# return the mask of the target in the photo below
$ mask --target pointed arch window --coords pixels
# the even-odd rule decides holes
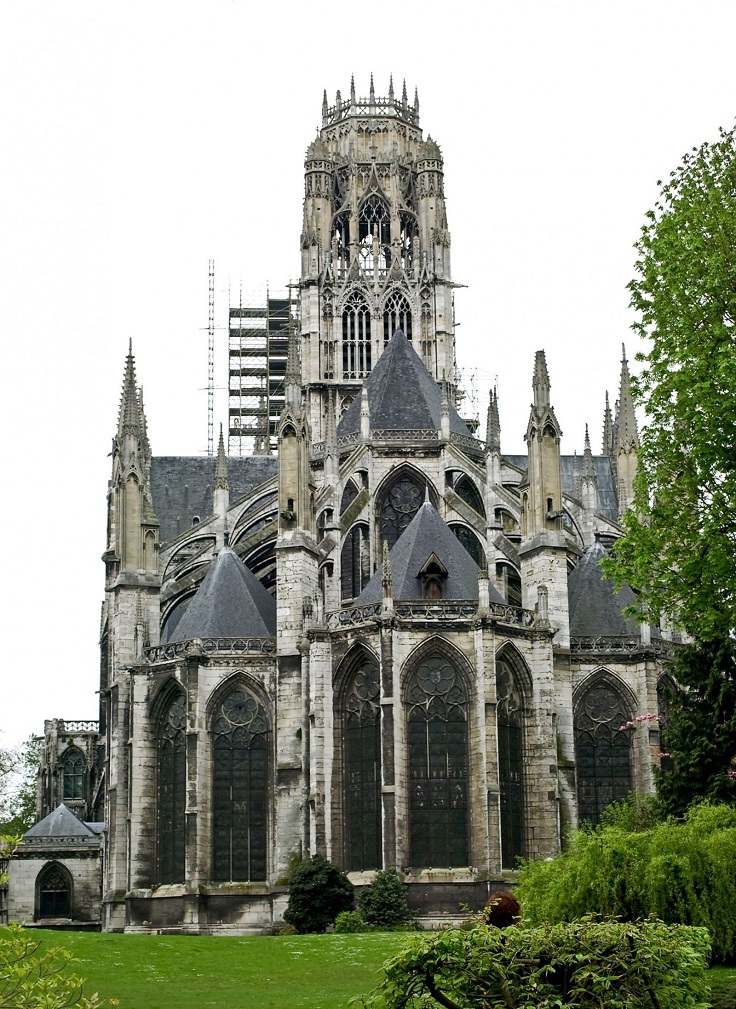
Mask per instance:
[[[379,512],[379,521],[382,540],[387,542],[390,550],[417,513],[424,499],[425,490],[413,476],[405,473],[393,482],[386,491],[381,501]]]
[[[482,571],[486,569],[486,555],[480,540],[478,536],[467,526],[457,523],[452,523],[449,527],[461,544]]]
[[[360,523],[356,525],[346,534],[341,553],[341,594],[343,602],[357,597],[370,579],[370,567],[368,525]]]
[[[391,259],[391,249],[390,216],[387,206],[381,198],[374,194],[367,198],[360,209],[359,220],[359,248],[361,271],[372,274],[377,262],[379,274],[385,274],[390,267]]]
[[[158,751],[158,881],[162,883],[184,882],[185,876],[185,819],[186,797],[186,700],[183,694],[177,694],[169,703],[163,714],[160,725]]]
[[[348,872],[380,868],[382,864],[381,839],[381,751],[378,665],[374,660],[367,658],[357,665],[346,686],[343,703],[344,745],[344,793],[346,862]]]
[[[393,291],[388,296],[385,303],[383,316],[384,336],[384,346],[388,343],[396,330],[401,329],[408,340],[412,341],[412,315],[408,300],[401,291]]]
[[[469,864],[468,817],[468,697],[460,676],[450,661],[442,656],[432,656],[421,663],[410,679],[407,692],[408,718],[409,806],[410,862],[415,868],[464,866]]]
[[[37,917],[42,919],[49,918],[71,918],[73,902],[72,880],[68,871],[58,863],[54,862],[46,865],[41,871],[37,879]]]
[[[462,474],[457,480],[454,487],[456,494],[471,508],[478,514],[485,517],[485,509],[482,497],[475,483],[466,474]]]
[[[371,314],[364,296],[356,290],[349,297],[345,305],[342,315],[343,347],[343,378],[348,379],[364,378],[371,370]]]
[[[72,750],[65,757],[63,763],[63,801],[74,800],[80,800],[84,798],[84,787],[85,763],[81,753],[76,750]]]
[[[502,867],[506,869],[516,869],[517,859],[525,855],[524,840],[524,821],[525,799],[523,759],[523,694],[516,675],[506,662],[498,661],[496,670],[497,714]]]
[[[415,246],[417,231],[417,226],[416,219],[413,214],[402,211],[400,215],[400,219],[401,261],[403,269],[409,274],[414,266]]]
[[[340,277],[345,276],[349,267],[350,247],[350,212],[342,212],[335,216],[333,224],[333,256],[335,269]]]
[[[267,833],[269,798],[269,756],[270,736],[266,712],[262,704],[244,688],[238,686],[224,698],[216,710],[213,725],[213,878],[220,881],[264,881],[267,877]]]
[[[575,718],[575,744],[576,754],[578,810],[579,820],[597,824],[604,809],[613,802],[625,799],[632,788],[631,761],[631,733],[620,728],[630,719],[629,710],[618,690],[604,680],[599,680],[586,690],[576,707]]]

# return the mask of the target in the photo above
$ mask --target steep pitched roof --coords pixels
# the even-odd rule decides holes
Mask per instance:
[[[232,549],[224,548],[219,553],[201,584],[184,615],[173,631],[169,641],[174,642],[188,640],[197,637],[220,637],[273,636],[276,632],[276,604],[273,597],[241,561]]]
[[[422,599],[423,586],[418,574],[433,554],[448,573],[443,586],[443,599],[478,599],[478,566],[429,501],[425,501],[409,525],[389,553],[392,572],[393,598],[397,600]],[[356,601],[360,604],[379,601],[382,597],[382,579],[383,565],[377,570]],[[489,588],[491,601],[504,603],[503,598],[491,584]]]
[[[384,430],[439,430],[441,425],[442,396],[440,388],[401,330],[396,330],[364,384],[368,398],[371,428]],[[338,426],[338,435],[357,433],[360,429],[361,396],[356,396]],[[451,433],[470,437],[470,432],[451,403],[449,409]]]
[[[621,613],[624,608],[636,602],[636,595],[628,584],[624,584],[617,593],[614,589],[613,582],[604,578],[600,563],[601,559],[606,556],[606,549],[598,539],[585,553],[569,576],[568,591],[570,622],[570,635],[575,636],[640,636],[640,624],[634,619],[625,619]],[[659,629],[652,627],[651,632],[653,637],[661,637]]]
[[[95,839],[96,833],[77,817],[72,810],[62,803],[50,813],[27,831],[24,837],[75,837]]]

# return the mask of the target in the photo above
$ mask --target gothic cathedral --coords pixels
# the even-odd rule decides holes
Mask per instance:
[[[635,597],[604,580],[598,563],[621,531],[620,519],[630,500],[638,439],[625,356],[615,411],[606,404],[602,453],[594,456],[586,429],[583,455],[563,456],[544,350],[527,364],[533,392],[524,456],[503,454],[497,393],[491,393],[484,433],[457,406],[451,250],[440,147],[420,129],[418,100],[376,97],[372,83],[368,98],[324,99],[320,134],[307,149],[298,310],[289,328],[280,415],[252,454],[228,455],[222,433],[216,457],[158,457],[151,452],[132,352],[127,357],[108,495],[99,724],[48,720],[40,783],[40,819],[21,846],[14,908],[39,921],[65,917],[113,930],[209,933],[269,931],[283,919],[289,870],[297,858],[321,852],[362,885],[382,866],[403,872],[411,905],[424,917],[457,914],[462,904],[481,908],[489,892],[512,882],[518,857],[552,857],[569,825],[597,820],[603,807],[633,790],[651,792],[659,751],[657,725],[635,719],[657,709],[668,644],[662,631],[627,620],[621,611]]]

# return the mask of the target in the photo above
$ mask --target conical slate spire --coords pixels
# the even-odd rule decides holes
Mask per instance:
[[[500,436],[501,432],[498,405],[498,395],[496,389],[490,389],[489,402],[487,413],[486,446],[487,450],[493,452],[500,452],[501,443]]]
[[[626,355],[625,347],[622,343],[622,359],[618,408],[616,420],[617,434],[616,449],[629,451],[639,447],[639,440],[638,431],[631,388],[631,383]]]
[[[214,484],[215,490],[229,490],[228,473],[228,463],[225,451],[222,423],[220,429],[214,479]]]

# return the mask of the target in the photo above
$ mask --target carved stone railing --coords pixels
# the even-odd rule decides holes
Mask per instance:
[[[441,439],[440,431],[433,429],[371,429],[368,441],[375,445],[437,445]],[[460,447],[469,455],[479,460],[484,457],[484,444],[471,436],[451,433],[450,442]],[[364,440],[359,432],[355,431],[350,433],[337,436],[337,449],[351,448]],[[310,453],[311,459],[320,459],[324,457],[326,446],[324,441],[311,443]]]
[[[58,731],[67,733],[84,732],[99,732],[99,720],[75,720],[59,719],[57,725]]]
[[[402,620],[432,621],[463,620],[474,619],[479,616],[478,600],[408,600],[394,601],[393,610],[395,616]],[[375,602],[367,604],[348,607],[327,614],[326,621],[328,629],[339,629],[374,621],[381,615],[383,602]],[[526,627],[532,627],[535,621],[535,612],[517,607],[493,602],[488,607],[488,616],[503,623]]]
[[[353,103],[348,99],[342,100],[324,111],[322,122],[323,127],[335,124],[348,116],[397,117],[412,125],[419,126],[419,114],[413,103],[407,103],[387,98],[367,98],[357,97]]]
[[[478,605],[477,600],[403,600],[394,602],[394,612],[397,617],[427,620],[468,619],[476,616]]]
[[[530,610],[502,603],[492,602],[489,605],[489,614],[504,623],[513,624],[524,627],[531,627],[535,624],[536,616],[535,611]]]
[[[382,602],[378,602],[357,606],[347,607],[326,614],[326,622],[328,629],[334,630],[368,622],[374,620],[380,615],[382,608]]]
[[[218,655],[235,655],[274,654],[276,650],[276,637],[224,637],[222,638],[197,638],[185,641],[149,647],[144,652],[147,662],[169,661],[195,654]]]
[[[99,835],[74,835],[64,836],[48,835],[42,836],[24,837],[19,850],[35,847],[54,847],[58,846],[69,847],[99,847],[100,843],[100,839]]]
[[[571,652],[582,653],[630,653],[642,651],[653,651],[667,655],[672,653],[673,648],[672,643],[660,638],[652,638],[648,643],[643,643],[641,637],[637,635],[620,635],[618,636],[575,636],[570,638],[570,646]]]

